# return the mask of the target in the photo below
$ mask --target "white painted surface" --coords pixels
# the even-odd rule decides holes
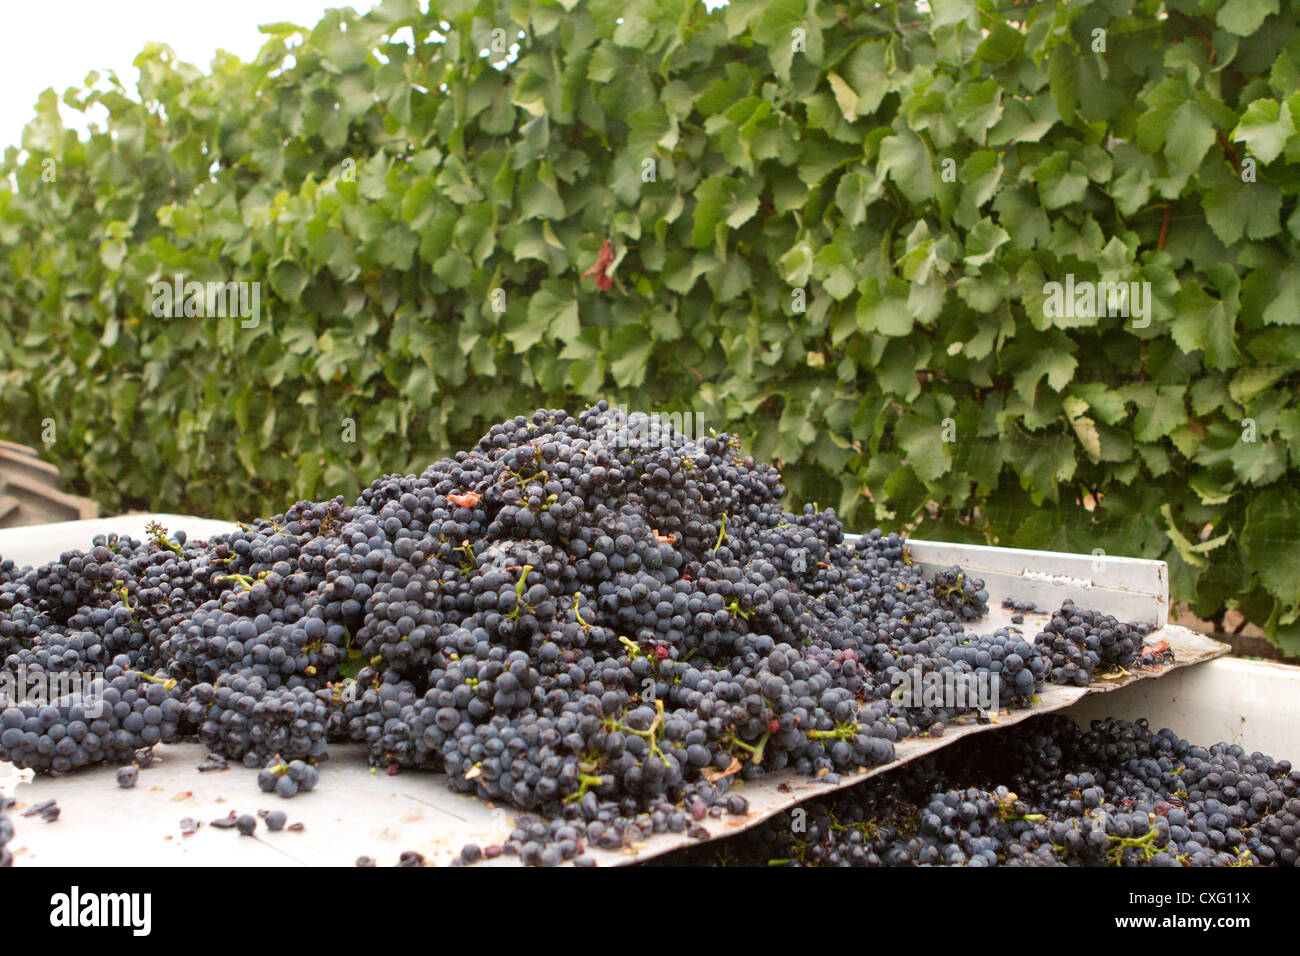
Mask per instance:
[[[1147,718],[1153,730],[1167,727],[1196,744],[1207,745],[1222,741],[1241,745],[1249,752],[1260,751],[1278,759],[1289,759],[1300,767],[1300,668],[1281,664],[1224,657],[1171,673],[1157,682],[1144,681],[1121,688],[1103,698],[1086,698],[1065,711],[1082,723],[1112,715],[1129,719]]]
[[[973,576],[983,578],[990,593],[990,605],[999,604],[1007,596],[1034,602],[1041,607],[1052,611],[1069,598],[1090,609],[1101,611],[1126,621],[1139,621],[1163,628],[1168,619],[1168,568],[1164,561],[1105,555],[1088,555],[913,540],[908,543],[915,560],[924,565],[936,567],[959,565]]]
[[[240,866],[353,865],[358,856],[369,855],[381,866],[395,864],[402,851],[413,849],[442,866],[468,842],[501,843],[514,825],[503,809],[495,811],[483,801],[450,793],[440,775],[413,773],[391,776],[369,772],[363,748],[355,745],[333,745],[329,759],[320,763],[321,780],[316,790],[286,800],[259,790],[255,772],[236,763],[225,771],[199,773],[205,749],[195,744],[157,746],[158,763],[140,771],[136,787],[124,790],[115,784],[115,767],[98,766],[61,779],[26,775],[22,784],[2,786],[26,807],[55,798],[62,812],[54,824],[11,814],[16,834],[10,846],[17,866],[80,865]],[[269,832],[260,819],[254,839],[209,824],[233,811],[241,814],[278,809],[307,827],[304,832]],[[203,824],[196,834],[183,837],[180,822],[186,816]]]
[[[149,539],[146,527],[151,521],[160,524],[170,533],[182,529],[191,540],[202,540],[238,529],[235,523],[167,513],[129,515],[22,527],[0,530],[0,558],[11,558],[19,565],[38,565],[57,559],[64,552],[75,549],[88,550],[95,535],[115,533],[142,541]]]

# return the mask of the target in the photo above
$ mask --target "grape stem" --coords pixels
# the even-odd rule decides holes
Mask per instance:
[[[765,731],[757,743],[752,745],[746,743],[738,738],[733,734],[729,743],[746,751],[750,754],[749,761],[755,764],[761,764],[763,759],[766,745],[771,736],[771,731]]]
[[[826,731],[818,730],[808,730],[805,735],[811,740],[833,739],[847,742],[859,733],[860,727],[856,721],[849,721],[839,725],[835,729]]]
[[[727,537],[726,528],[727,512],[724,511],[722,515],[718,538],[712,551],[715,555],[720,548],[723,542]]]
[[[580,773],[579,778],[580,788],[564,798],[564,803],[572,803],[580,801],[590,788],[602,785],[604,781],[602,777],[584,773]]]
[[[650,727],[645,731],[633,729],[620,721],[612,721],[613,728],[645,739],[650,747],[652,756],[656,756],[660,758],[666,767],[671,765],[666,755],[664,755],[658,744],[658,738],[663,729],[664,719],[664,708],[662,700],[655,700],[656,716]],[[625,637],[619,640],[627,641]]]

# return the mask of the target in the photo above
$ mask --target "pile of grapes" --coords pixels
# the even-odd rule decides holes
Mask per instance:
[[[1300,774],[1288,763],[1221,742],[1208,749],[1192,745],[1166,729],[1154,734],[1143,720],[1135,724],[1111,718],[1083,730],[1066,717],[1051,715],[1031,719],[1001,732],[976,735],[963,743],[908,764],[905,772],[887,773],[772,818],[736,837],[684,851],[667,861],[674,864],[772,866],[1221,866],[1296,865],[1300,860]]]
[[[746,812],[730,784],[784,768],[826,778],[893,760],[896,741],[985,715],[974,701],[901,702],[895,692],[909,674],[997,678],[995,708],[1026,706],[1047,680],[1086,684],[1096,670],[1132,664],[1142,650],[1142,629],[1065,605],[1037,641],[1011,629],[976,635],[965,628],[988,611],[983,583],[952,567],[925,580],[900,537],[874,531],[849,545],[834,511],[785,512],[780,474],[742,454],[733,435],[688,439],[648,415],[627,416],[603,402],[578,416],[548,409],[496,425],[472,448],[414,475],[380,477],[355,502],[299,502],[282,514],[201,543],[155,526],[146,542],[107,536],[34,570],[0,562],[0,662],[14,677],[87,678],[78,690],[43,704],[17,703],[0,712],[0,758],[37,772],[66,773],[91,764],[140,762],[157,742],[198,739],[214,754],[262,770],[262,785],[287,796],[316,785],[311,767],[336,740],[362,743],[378,768],[444,771],[450,787],[532,812],[532,828],[506,846],[534,863],[579,856],[585,844],[614,848],[656,832],[692,829],[702,808]]]

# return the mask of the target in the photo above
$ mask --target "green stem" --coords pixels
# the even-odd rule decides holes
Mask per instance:
[[[655,700],[656,716],[650,727],[644,731],[636,730],[627,726],[621,722],[615,722],[614,726],[619,730],[645,739],[650,745],[652,755],[660,758],[667,767],[671,764],[658,745],[658,737],[663,728],[664,719],[664,709],[662,700]],[[619,640],[626,640],[624,637]]]
[[[579,773],[580,788],[576,791],[564,798],[564,803],[570,803],[577,802],[582,799],[591,787],[595,787],[599,786],[604,782],[602,777],[583,773]]]
[[[856,721],[850,721],[836,727],[835,729],[826,731],[816,730],[808,730],[805,735],[811,740],[820,740],[831,739],[849,742],[861,729]]]
[[[123,583],[115,590],[125,607],[128,609],[132,623],[139,624],[138,620],[136,616],[135,610],[131,605],[129,599],[129,593],[125,584]]]
[[[727,512],[723,511],[718,538],[712,551],[712,553],[716,553],[718,551],[727,535],[726,534],[726,528]]]
[[[169,549],[178,555],[182,553],[181,548],[167,537],[167,529],[156,522],[149,522],[146,526],[146,531],[149,535],[152,543],[157,547]]]
[[[726,605],[726,610],[735,616],[747,619],[752,615],[753,609],[745,609],[740,607],[737,599],[734,599]]]
[[[751,745],[746,743],[733,735],[730,742],[733,746],[737,746],[744,750],[750,754],[749,761],[755,764],[761,764],[764,756],[766,745],[771,736],[770,731],[765,731],[757,744]]]
[[[1108,862],[1116,866],[1122,865],[1124,851],[1129,848],[1138,849],[1143,858],[1148,860],[1154,857],[1159,851],[1153,844],[1158,832],[1153,828],[1139,837],[1126,837],[1109,836],[1111,846],[1107,851]]]
[[[579,608],[580,596],[576,592],[573,599],[572,608],[575,618],[581,627],[586,631],[590,630],[591,625],[585,621],[581,615]]]
[[[174,689],[177,683],[176,679],[170,678],[160,678],[138,671],[132,671],[137,677],[148,682],[162,685],[165,689],[170,690]]]
[[[221,583],[225,581],[233,581],[242,586],[246,591],[251,588],[255,582],[250,576],[236,573],[220,576],[213,579],[214,583]]]

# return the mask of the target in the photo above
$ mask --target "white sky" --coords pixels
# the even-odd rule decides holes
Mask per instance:
[[[0,0],[0,156],[9,145],[20,145],[22,128],[32,119],[38,94],[52,86],[60,97],[69,86],[81,87],[90,70],[114,70],[132,95],[139,75],[132,62],[149,41],[169,44],[180,59],[208,71],[213,54],[221,48],[245,60],[253,58],[267,37],[257,31],[258,25],[284,21],[313,27],[326,9],[349,6],[364,13],[378,0],[220,0],[212,4],[191,0]],[[65,124],[85,132],[85,118],[61,106]],[[704,0],[709,10],[725,4],[726,0]],[[90,116],[102,124],[104,116]]]
[[[7,146],[19,144],[22,129],[34,116],[34,105],[40,92],[52,86],[60,96],[68,86],[81,86],[88,72],[113,70],[132,93],[139,74],[131,63],[148,41],[170,44],[179,58],[207,70],[214,53],[221,48],[245,60],[251,59],[267,38],[256,29],[260,24],[286,21],[313,27],[327,8],[350,6],[364,12],[374,4],[367,0],[223,0],[212,4],[185,0],[0,0],[0,154]],[[64,123],[70,123],[69,111],[64,107]]]

